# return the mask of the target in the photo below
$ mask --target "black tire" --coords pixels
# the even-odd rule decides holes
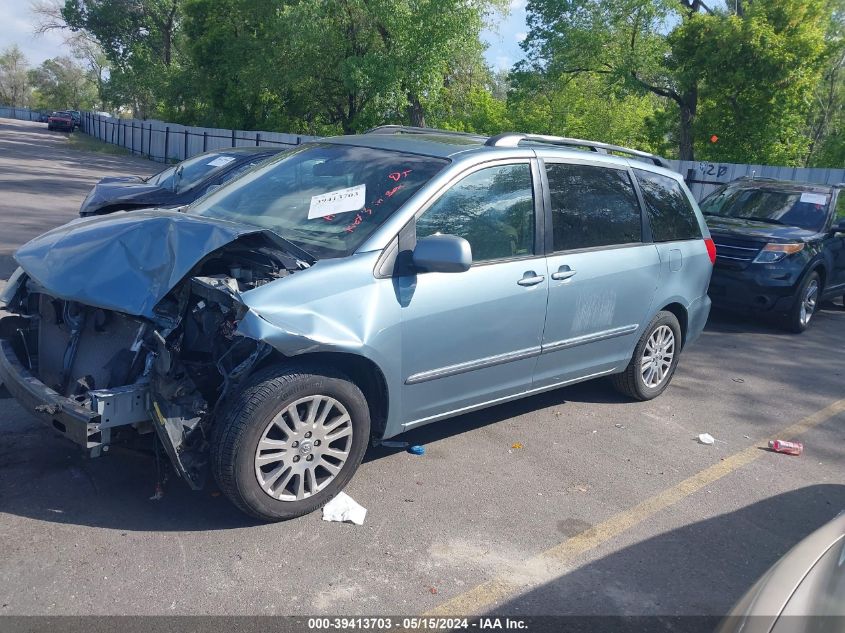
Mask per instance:
[[[615,388],[622,393],[634,399],[642,401],[653,399],[662,393],[670,383],[678,363],[680,355],[682,340],[682,335],[680,325],[675,315],[667,311],[660,311],[655,316],[644,331],[636,346],[630,362],[622,373],[611,376],[611,380]],[[642,359],[650,338],[661,326],[667,326],[671,331],[674,338],[673,355],[669,366],[660,382],[655,386],[649,386],[646,382],[641,369]]]
[[[822,287],[819,274],[814,271],[807,275],[793,298],[792,305],[782,321],[782,325],[787,331],[798,334],[804,332],[808,327],[814,314],[818,309],[822,291]],[[812,310],[806,310],[809,314],[805,319],[802,308],[807,297],[813,287],[815,287],[815,297]]]
[[[213,474],[222,492],[242,511],[254,517],[267,521],[287,520],[310,513],[323,505],[332,498],[349,482],[364,456],[370,437],[369,407],[360,389],[344,374],[328,366],[304,363],[293,365],[279,365],[257,372],[226,405],[216,421],[212,436],[211,459]],[[256,451],[263,434],[275,416],[299,399],[318,395],[327,396],[342,404],[351,419],[352,437],[347,458],[336,475],[325,486],[309,496],[296,500],[280,500],[265,492],[259,483],[256,462]],[[299,458],[299,450],[290,452]]]

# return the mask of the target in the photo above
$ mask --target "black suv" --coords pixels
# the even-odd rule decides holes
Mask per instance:
[[[744,178],[720,187],[702,200],[700,204],[717,249],[717,259],[708,293],[714,305],[769,313],[779,318],[787,329],[797,333],[805,330],[821,301],[845,295],[845,195],[840,194],[845,185],[823,185],[766,179],[748,179]]]

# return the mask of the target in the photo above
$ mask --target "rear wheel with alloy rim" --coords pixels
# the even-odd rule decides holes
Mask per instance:
[[[784,325],[790,332],[800,333],[806,330],[818,308],[822,288],[819,274],[813,271],[804,280],[795,296],[792,306],[786,316]]]
[[[663,392],[670,382],[679,359],[681,340],[680,326],[675,315],[667,311],[661,311],[651,321],[638,342],[631,360],[623,373],[612,376],[614,386],[623,393],[638,400],[649,400]]]
[[[212,446],[212,466],[217,483],[229,499],[244,512],[264,520],[284,520],[309,513],[327,502],[348,483],[363,458],[370,435],[369,407],[361,391],[348,377],[330,367],[302,365],[270,368],[254,376],[230,403],[216,423]]]

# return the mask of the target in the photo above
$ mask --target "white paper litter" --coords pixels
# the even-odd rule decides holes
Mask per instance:
[[[351,498],[350,496],[343,492],[339,492],[336,496],[323,507],[323,514],[322,519],[326,521],[335,521],[342,522],[349,521],[357,525],[363,525],[367,510]]]
[[[698,436],[698,441],[702,444],[708,445],[712,445],[715,443],[715,439],[709,433],[703,433]]]

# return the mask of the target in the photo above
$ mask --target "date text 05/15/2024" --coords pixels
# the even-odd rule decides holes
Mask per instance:
[[[462,618],[418,617],[405,617],[398,619],[387,617],[324,617],[320,618],[308,618],[308,629],[312,631],[325,630],[354,630],[358,629],[376,632],[395,629],[400,630],[441,631],[468,630],[524,630],[528,628],[527,622],[520,619],[492,617],[484,617],[476,619]]]

